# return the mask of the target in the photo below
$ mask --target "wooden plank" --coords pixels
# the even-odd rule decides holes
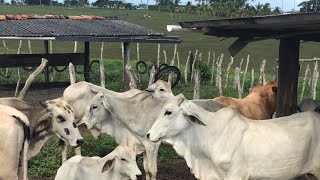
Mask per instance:
[[[279,70],[277,98],[277,102],[276,115],[278,117],[287,116],[297,112],[297,95],[298,79],[300,67],[299,64],[299,57],[300,39],[281,39],[279,49]]]
[[[47,64],[44,70],[45,72],[45,81],[46,83],[50,82],[49,75],[49,67]],[[46,40],[44,42],[44,51],[47,59],[47,55],[49,54],[49,42],[50,41]]]
[[[123,69],[124,69],[123,73],[124,81],[124,91],[130,90],[129,89],[129,77],[125,71],[126,71],[125,68],[129,63],[130,59],[130,54],[129,47],[130,43],[126,42],[124,44],[124,54],[123,58],[124,62]]]
[[[85,42],[85,48],[84,57],[85,55],[84,60],[84,77],[85,81],[87,81],[88,83],[90,76],[90,64],[89,66],[90,58],[90,46],[89,42]]]
[[[84,53],[63,53],[59,54],[4,54],[0,55],[0,66],[1,68],[8,67],[21,67],[25,66],[30,67],[35,67],[39,66],[41,62],[41,58],[47,58],[48,60],[48,65],[51,66],[68,66],[69,62],[71,62],[75,65],[83,65],[84,63]]]

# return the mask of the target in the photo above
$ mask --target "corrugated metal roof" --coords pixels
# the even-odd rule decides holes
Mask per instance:
[[[53,37],[76,36],[106,37],[127,36],[165,36],[161,33],[159,33],[147,28],[120,20],[105,20],[93,19],[89,20],[85,19],[80,20],[66,19],[25,19],[21,20],[6,20],[0,21],[0,36],[13,37]]]

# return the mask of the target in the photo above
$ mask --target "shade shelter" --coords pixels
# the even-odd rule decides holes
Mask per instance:
[[[31,40],[40,40],[44,42],[44,54],[6,54],[0,55],[0,67],[10,67],[33,66],[39,65],[42,57],[48,58],[48,66],[66,66],[71,62],[75,65],[84,65],[84,77],[87,82],[90,76],[89,58],[90,52],[89,53],[90,42],[124,42],[124,68],[129,62],[130,57],[129,50],[129,46],[131,42],[151,43],[179,43],[182,41],[177,37],[170,37],[147,28],[120,20],[119,17],[87,16],[66,16],[54,15],[42,16],[20,15],[0,15],[0,39]],[[85,49],[83,53],[61,53],[50,54],[48,44],[49,40],[62,41],[79,41],[84,43]],[[124,74],[124,81],[125,89],[128,89],[128,78],[125,72]],[[46,70],[46,81],[49,81],[49,74]]]
[[[205,35],[230,38],[228,37],[234,37],[238,39],[229,47],[229,52],[233,56],[251,42],[268,39],[279,39],[280,41],[279,49],[278,92],[276,115],[279,117],[289,115],[296,112],[297,108],[297,98],[298,76],[300,68],[299,63],[299,55],[300,41],[320,41],[320,13],[303,13],[301,14],[291,14],[271,16],[226,19],[214,20],[199,21],[187,22],[181,22],[179,23],[182,28],[197,29],[201,29]]]

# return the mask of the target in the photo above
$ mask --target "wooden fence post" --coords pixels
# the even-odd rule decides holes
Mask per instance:
[[[103,57],[104,49],[104,42],[101,43],[100,59],[100,63],[99,61],[100,67],[100,75],[101,87],[105,88],[105,69]]]
[[[251,78],[250,89],[251,91],[252,86],[253,88],[254,80],[254,69],[252,69],[251,72]]]
[[[265,71],[266,60],[264,59],[261,64],[260,69],[259,83],[261,84],[262,82],[264,85],[265,81],[266,83],[265,74],[264,70]]]
[[[208,67],[210,63],[211,53],[209,50],[208,55],[207,65]]]
[[[69,72],[70,80],[70,84],[74,84],[76,81],[76,77],[75,68],[73,64],[72,63],[71,61],[69,64]]]
[[[188,65],[190,60],[191,55],[191,51],[189,51],[189,52],[186,63],[184,72],[185,84],[187,84],[188,80],[188,71],[187,73],[188,69]]]
[[[229,75],[230,69],[233,63],[234,59],[231,55],[230,60],[230,62],[228,64],[226,75],[225,83],[224,88],[225,90],[227,88],[228,84]]]
[[[215,60],[215,53],[213,50],[213,57],[212,64],[211,77],[211,85],[214,81],[214,74]]]
[[[152,69],[150,71],[150,76],[149,80],[148,87],[152,84],[153,84],[155,79],[155,75],[156,69],[155,71],[155,66],[152,66]]]
[[[248,54],[247,58],[246,65],[243,75],[242,84],[241,89],[242,87],[242,92],[243,92],[245,81],[248,68],[249,60],[250,62],[250,55]]]
[[[167,63],[167,58],[166,51],[164,49],[163,51],[165,62],[166,65]]]
[[[313,73],[312,82],[311,94],[313,99],[315,100],[316,98],[316,91],[317,83],[319,75],[318,68],[318,61],[316,61],[315,64]]]
[[[160,44],[158,44],[157,57],[157,69],[161,68],[160,67],[160,48],[161,48]]]
[[[216,62],[217,67],[217,71],[216,86],[220,85],[219,84],[219,80],[221,83],[222,79],[218,79],[223,77],[222,76],[221,67],[224,56],[224,54],[222,54],[221,53],[220,58],[218,58]]]
[[[307,64],[307,65],[304,77],[303,82],[301,94],[300,99],[301,102],[303,100],[304,94],[306,83],[307,77],[309,73],[309,64]]]
[[[241,71],[243,62],[243,58],[242,57],[239,65],[240,73]]]
[[[196,61],[197,61],[198,49],[196,49],[195,55],[193,60],[191,72],[191,82],[192,82],[194,74],[194,70]]]
[[[197,68],[195,70],[195,77],[194,81],[195,79],[195,83],[194,90],[193,99],[200,99],[200,83],[201,79],[200,74],[200,70],[201,69]]]
[[[238,94],[238,98],[242,98],[242,90],[240,80],[240,69],[241,68],[237,67],[235,69],[235,81],[237,85]]]

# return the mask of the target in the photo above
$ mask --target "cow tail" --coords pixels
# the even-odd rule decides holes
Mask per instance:
[[[13,115],[11,116],[16,119],[22,126],[24,131],[24,140],[23,147],[20,154],[21,154],[21,158],[20,161],[23,168],[23,180],[28,180],[27,174],[28,164],[28,155],[29,151],[30,135],[30,128],[28,124],[27,124],[18,117]]]

